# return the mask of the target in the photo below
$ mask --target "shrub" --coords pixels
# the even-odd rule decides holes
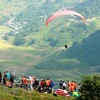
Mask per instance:
[[[100,96],[100,75],[88,76],[90,75],[86,75],[84,76],[83,76],[82,80],[83,84],[80,89],[79,92],[80,90],[81,96],[77,99],[80,100],[99,100]]]

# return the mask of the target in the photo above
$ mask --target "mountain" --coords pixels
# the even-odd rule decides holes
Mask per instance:
[[[99,57],[97,55],[98,51],[95,56],[91,53],[96,51],[95,50],[99,50],[99,49],[95,43],[96,47],[95,49],[91,46],[94,43],[90,44],[88,42],[90,41],[92,42],[91,38],[95,39],[95,35],[94,37],[93,34],[97,34],[100,29],[100,14],[99,9],[100,7],[99,0],[66,0],[68,1],[60,0],[0,0],[0,38],[6,41],[9,45],[10,43],[11,47],[5,48],[5,46],[1,46],[0,61],[0,69],[5,70],[5,69],[9,69],[16,70],[19,74],[32,75],[34,74],[36,76],[46,78],[48,77],[57,80],[63,79],[66,80],[70,79],[70,80],[74,79],[79,80],[82,75],[89,72],[89,74],[97,72],[98,74],[99,70],[99,60],[98,62]],[[73,10],[78,12],[84,16],[86,18],[87,22],[85,23],[81,21],[78,17],[74,16],[64,16],[54,19],[56,20],[51,21],[48,27],[45,26],[45,22],[48,17],[53,13],[58,10],[63,9],[61,8],[65,8]],[[89,49],[88,46],[82,46],[87,44],[86,43],[85,41],[87,41],[88,45],[91,45]],[[93,58],[90,60],[88,60],[91,54]],[[64,48],[65,44],[69,47],[68,48]],[[79,54],[78,56],[78,51],[77,47],[79,47]],[[92,51],[89,51],[90,48],[94,49]],[[66,52],[70,52],[70,54],[68,53]],[[98,59],[94,58],[97,57]],[[77,52],[74,51],[76,50]],[[97,61],[98,63],[95,62]]]
[[[7,26],[12,28],[12,30],[11,30],[6,34],[5,35],[4,39],[5,39],[10,42],[14,45],[19,46],[17,45],[31,46],[31,45],[33,46],[34,44],[39,45],[40,42],[38,41],[42,41],[41,43],[51,46],[61,46],[66,43],[70,45],[75,41],[80,42],[86,37],[96,30],[96,26],[94,22],[92,22],[92,20],[97,20],[97,15],[99,18],[99,3],[97,6],[97,0],[96,1],[94,0],[92,4],[90,0],[89,1],[85,0],[84,2],[80,2],[80,0],[77,0],[73,2],[71,1],[60,1],[60,3],[59,4],[59,0],[45,0],[41,1],[27,0],[23,0],[22,5],[22,9],[17,13],[16,11],[16,16],[15,16],[12,21],[11,19],[7,22],[6,23]],[[89,20],[91,21],[88,25],[85,24],[80,22],[78,23],[75,22],[75,19],[77,22],[77,17],[70,17],[64,16],[61,18],[56,19],[52,22],[50,24],[49,28],[46,28],[45,25],[46,18],[53,13],[58,10],[64,7],[65,7],[67,7],[66,8],[75,10],[79,12],[85,16],[87,18],[89,18],[85,15],[90,15],[91,18],[91,14],[94,14],[95,19],[90,18]],[[87,10],[87,11],[93,12],[92,10],[93,8],[94,9],[98,12],[95,13],[97,14],[93,13],[86,12],[86,8],[89,3],[89,7],[90,6]],[[23,40],[23,42],[15,43],[19,41],[18,37],[21,37],[20,41],[21,40]],[[37,37],[40,33],[42,38]],[[26,6],[24,7],[23,5],[25,2]],[[30,39],[31,36],[33,36],[34,37]],[[55,23],[54,27],[53,24],[53,23]],[[12,1],[13,3],[15,2],[13,1]],[[10,22],[10,24],[7,23]],[[92,9],[91,8],[92,5]],[[17,9],[19,9],[18,7]],[[88,10],[89,8],[90,10]],[[91,28],[92,27],[94,28]],[[55,42],[56,41],[58,42]]]
[[[73,43],[73,46],[71,48],[70,47],[66,53],[67,56],[71,58],[75,58],[81,61],[82,62],[86,63],[91,67],[96,66],[100,66],[100,60],[99,62],[100,56],[100,44],[99,46],[100,41],[99,36],[100,38],[100,30],[97,31],[92,34],[87,38],[83,40],[80,44],[76,43]],[[99,69],[96,70],[99,71],[100,71],[100,67]]]
[[[74,42],[72,46],[66,50],[63,50],[52,55],[46,58],[45,61],[42,62],[36,65],[29,70],[27,71],[31,73],[30,74],[34,73],[36,76],[41,77],[39,76],[46,77],[50,77],[56,80],[57,79],[60,79],[62,76],[62,79],[67,79],[67,80],[71,78],[74,78],[76,80],[78,79],[79,81],[79,77],[83,75],[84,74],[88,74],[99,73],[100,71],[100,60],[99,62],[100,56],[100,47],[99,45],[100,41],[99,36],[100,38],[100,30],[97,31],[91,34],[88,38],[84,39],[81,43]],[[58,77],[59,75],[59,78]]]
[[[80,12],[84,13],[82,14],[86,16],[86,18],[89,18],[96,17],[100,16],[100,10],[99,12],[100,7],[100,3],[99,5],[100,0],[86,0],[88,1],[84,2],[81,4],[77,6],[76,5],[76,9],[79,13]]]
[[[27,34],[24,37],[24,38],[30,34],[33,34],[34,31],[36,33],[38,30],[39,32],[41,31],[40,27],[42,26],[45,27],[44,24],[45,26],[45,21],[48,16],[59,9],[60,9],[67,6],[69,7],[73,7],[74,3],[76,5],[77,2],[78,4],[78,0],[77,0],[74,2],[70,4],[70,2],[73,2],[71,1],[60,1],[60,2],[59,4],[59,0],[49,0],[49,3],[48,0],[44,0],[39,2],[40,1],[28,0],[30,1],[26,0],[21,1],[23,2],[18,1],[19,3],[19,5],[16,4],[16,0],[15,1],[11,0],[13,1],[8,4],[11,4],[13,3],[17,5],[12,6],[12,8],[13,10],[15,6],[16,8],[16,10],[13,12],[16,12],[16,14],[15,18],[12,19],[14,20],[9,20],[11,25],[7,24],[9,23],[7,21],[6,24],[8,27],[11,27],[13,28],[13,32],[12,29],[8,34],[7,32],[6,37],[8,37],[8,40],[11,36],[13,39],[13,36],[14,38],[16,33],[20,34],[24,33],[22,34]],[[20,9],[19,12],[17,12],[15,11],[18,9]],[[14,16],[14,15],[12,12],[11,14]],[[15,26],[13,27],[11,26]]]

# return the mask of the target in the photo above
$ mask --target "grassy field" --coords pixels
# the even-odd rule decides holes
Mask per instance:
[[[16,14],[20,12],[18,11],[21,11],[28,6],[29,3],[26,3],[25,1],[15,0],[11,1],[13,2],[7,2],[7,0],[6,1],[4,0],[0,0],[0,10],[1,10],[0,14],[4,16],[6,15],[9,16],[11,14],[16,15]],[[18,2],[20,3],[17,3]]]
[[[69,69],[68,70],[66,69],[61,69],[61,71],[58,67],[58,71],[55,67],[56,66],[57,66],[56,62],[55,61],[56,58],[54,58],[54,61],[52,62],[54,65],[54,68],[50,68],[51,66],[53,67],[49,61],[51,61],[52,57],[52,55],[56,56],[57,53],[59,53],[60,49],[51,48],[47,47],[49,48],[41,47],[33,47],[35,48],[29,47],[16,47],[9,44],[6,41],[0,40],[0,71],[8,70],[11,71],[16,71],[16,73],[20,76],[24,75],[24,74],[28,75],[32,74],[31,75],[39,76],[37,77],[43,78],[41,77],[45,78],[49,77],[53,79],[57,79],[58,77],[58,81],[60,79],[71,79],[77,77],[77,78],[81,76],[81,72],[80,74],[77,69],[76,69],[75,73]],[[58,61],[65,63],[69,61],[68,59],[58,59]],[[42,64],[43,65],[38,68],[33,67],[38,64],[40,63],[41,66],[41,62],[42,63]],[[79,63],[78,62],[78,61],[73,59],[72,61]],[[47,63],[47,64],[45,67],[44,64],[42,62]]]
[[[45,55],[45,53],[49,53],[47,54],[50,55],[48,50],[44,48],[37,49],[37,47],[31,48],[33,47],[15,47],[7,43],[6,41],[0,40],[0,69],[10,70],[11,71],[15,71],[15,69],[18,73],[20,71],[21,74],[22,72],[25,73],[28,69],[32,67],[36,64],[42,61],[43,61],[42,55],[43,56]]]
[[[72,97],[67,98],[63,96],[59,96],[59,95],[56,97],[52,95],[54,94],[40,93],[39,93],[34,90],[35,91],[26,90],[19,88],[9,88],[0,86],[0,100],[73,100],[76,98]]]
[[[8,27],[4,26],[0,26],[0,32],[3,33],[9,32],[11,29]]]
[[[79,81],[81,80],[81,76],[86,72],[82,72],[87,70],[87,69],[84,64],[85,63],[82,63],[76,59],[68,59],[61,56],[63,55],[58,56],[61,51],[66,49],[62,48],[52,48],[44,46],[24,47],[16,47],[9,44],[6,41],[0,40],[0,71],[3,72],[4,70],[13,71],[17,73],[18,75],[18,77],[20,77],[24,75],[33,75],[40,78],[48,78],[52,79],[56,81],[63,80],[67,81],[68,80],[72,80]],[[84,69],[84,70],[82,69],[83,67]]]

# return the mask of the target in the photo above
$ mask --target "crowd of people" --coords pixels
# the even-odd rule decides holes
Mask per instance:
[[[33,76],[29,76],[27,77],[23,76],[21,80],[21,82],[18,82],[20,83],[15,85],[20,86],[27,90],[30,89],[31,90],[35,90],[39,92],[52,92],[54,88],[54,82],[48,78],[46,79],[39,79]]]
[[[14,83],[14,77],[12,77],[12,75],[7,71],[6,71],[2,74],[0,71],[0,84],[6,86],[11,87],[11,89]]]
[[[34,76],[30,76],[26,77],[27,76],[22,76],[20,80],[16,83],[14,80],[15,77],[13,75],[12,76],[10,72],[6,71],[5,71],[3,75],[0,71],[0,84],[1,84],[10,88],[14,87],[12,86],[23,88],[27,90],[35,90],[42,93],[44,92],[45,93],[54,93],[54,94],[56,97],[58,93],[59,94],[66,96],[72,96],[74,92],[75,93],[77,92],[78,94],[78,91],[80,88],[82,84],[78,84],[77,82],[73,81],[69,81],[69,80],[66,82],[61,80],[55,84],[56,83],[52,80],[48,78],[46,79],[38,79],[38,78]],[[55,85],[58,84],[59,84],[58,87],[59,85],[58,89],[55,89]]]

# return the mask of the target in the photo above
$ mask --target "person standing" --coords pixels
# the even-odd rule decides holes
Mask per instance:
[[[28,91],[28,77],[25,77],[24,82],[26,91],[27,89]]]
[[[7,70],[6,73],[6,86],[12,85],[10,83],[10,74]]]
[[[7,78],[6,76],[7,80],[10,80],[10,74],[7,70],[6,73]]]
[[[6,86],[6,78],[7,76],[5,71],[4,70],[3,81],[3,85]]]
[[[30,76],[28,77],[29,85],[30,90],[33,90],[33,78]]]
[[[0,71],[0,85],[2,82],[2,73]]]
[[[12,88],[14,82],[14,78],[12,77],[10,77],[10,85],[11,83],[10,88]]]

